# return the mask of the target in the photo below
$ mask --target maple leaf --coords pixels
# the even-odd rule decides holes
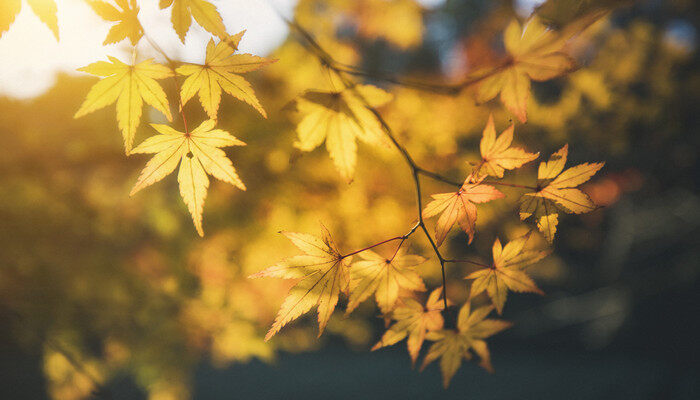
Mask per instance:
[[[126,154],[130,153],[136,130],[139,124],[142,113],[142,106],[144,101],[163,113],[169,121],[173,121],[166,94],[156,80],[172,76],[172,71],[165,66],[155,63],[150,59],[132,66],[124,63],[114,57],[108,56],[110,62],[100,61],[77,70],[104,77],[91,88],[79,110],[75,114],[74,118],[78,118],[114,103],[117,103],[116,108],[118,124],[123,136]]]
[[[563,172],[568,154],[568,144],[550,156],[549,161],[540,163],[538,170],[538,183],[536,192],[524,194],[521,199],[520,216],[522,220],[532,217],[536,220],[538,228],[549,242],[553,241],[558,221],[558,212],[579,214],[594,211],[597,207],[587,195],[576,187],[587,181],[604,166],[604,162],[598,163],[585,163],[569,168]]]
[[[265,336],[266,341],[276,334],[284,326],[307,312],[313,307],[317,307],[319,328],[319,336],[322,334],[336,306],[340,292],[347,293],[349,285],[349,268],[350,256],[346,257],[340,253],[327,229],[322,226],[323,232],[322,238],[307,234],[288,232],[281,232],[304,254],[292,257],[251,276],[251,278],[266,277],[275,277],[287,279],[300,279],[290,290],[280,309],[272,326]]]
[[[380,123],[374,114],[367,106],[377,107],[387,103],[392,99],[392,95],[376,87],[369,85],[358,85],[339,91],[324,92],[320,91],[309,91],[297,99],[297,109],[305,116],[297,126],[298,140],[294,145],[302,151],[310,151],[316,148],[325,140],[327,150],[336,167],[343,177],[348,181],[352,180],[356,164],[356,155],[357,149],[356,138],[373,145],[388,145],[386,136]]]
[[[242,190],[246,189],[236,172],[231,161],[220,147],[241,146],[245,144],[224,130],[214,129],[216,121],[208,120],[189,132],[180,132],[166,125],[156,124],[150,124],[159,134],[147,139],[134,149],[132,153],[151,153],[155,154],[146,164],[130,194],[132,196],[140,190],[161,180],[175,170],[179,163],[178,178],[180,193],[192,216],[193,222],[199,235],[203,237],[202,220],[203,206],[206,198],[209,181],[207,174],[211,175],[218,179],[231,184]]]
[[[171,21],[174,28],[183,44],[192,22],[192,18],[204,29],[218,37],[223,39],[227,37],[226,28],[216,6],[205,0],[160,0],[159,5],[162,10],[172,6],[171,15]]]
[[[57,40],[59,40],[59,32],[57,16],[57,8],[55,0],[26,0],[33,12],[52,32]],[[2,0],[0,3],[0,38],[8,30],[21,10],[21,0]]]
[[[424,359],[421,370],[440,357],[440,367],[443,378],[443,384],[446,389],[464,359],[471,360],[472,352],[480,357],[480,365],[488,371],[493,372],[488,348],[485,339],[513,325],[509,322],[495,319],[487,319],[488,314],[493,310],[492,306],[478,308],[472,311],[469,300],[460,310],[456,330],[440,330],[429,334],[427,339],[435,342],[430,347]]]
[[[475,204],[482,203],[505,197],[503,193],[499,191],[493,186],[482,184],[480,179],[475,181],[471,174],[457,192],[442,193],[432,195],[433,200],[427,204],[423,211],[423,218],[429,218],[442,213],[437,222],[435,230],[437,247],[441,245],[454,224],[458,223],[461,228],[469,237],[469,243],[471,243],[474,236],[477,217],[477,209]]]
[[[177,68],[176,72],[182,75],[188,76],[182,85],[181,92],[181,101],[184,106],[194,95],[198,93],[201,104],[211,119],[216,119],[221,98],[222,90],[252,106],[266,118],[266,112],[260,104],[249,82],[236,73],[243,73],[256,70],[274,61],[248,54],[234,54],[235,49],[227,42],[222,41],[215,45],[213,40],[209,40],[206,50],[205,65],[184,65]],[[234,44],[238,43],[239,39],[233,39]],[[243,32],[236,36],[242,36]]]
[[[370,250],[364,251],[358,254],[364,260],[353,263],[350,268],[351,279],[359,281],[352,289],[350,295],[346,313],[350,313],[362,302],[374,293],[376,301],[382,313],[389,313],[393,308],[398,298],[400,289],[415,291],[425,291],[426,289],[420,275],[415,271],[415,267],[425,262],[426,258],[416,255],[407,255],[405,249],[400,249],[391,259],[385,258]]]
[[[399,305],[391,312],[392,319],[396,321],[383,335],[380,341],[373,346],[371,350],[374,351],[380,348],[392,345],[408,337],[407,342],[408,352],[414,364],[428,332],[437,331],[443,327],[444,322],[441,312],[444,308],[444,303],[441,298],[442,288],[438,288],[431,292],[424,306],[417,301],[411,298],[402,298]]]
[[[479,71],[474,75],[475,80],[482,78],[477,88],[477,97],[479,102],[485,102],[490,100],[500,93],[501,103],[522,122],[527,122],[526,106],[530,91],[531,80],[542,81],[551,79],[572,70],[576,62],[569,56],[561,51],[570,35],[564,35],[548,29],[537,17],[533,17],[522,28],[516,18],[509,24],[504,33],[504,44],[509,56],[505,63],[491,70]]]
[[[482,161],[481,168],[489,175],[502,178],[504,174],[504,170],[510,170],[518,168],[525,164],[537,158],[540,153],[530,153],[520,148],[510,147],[513,139],[514,125],[512,124],[497,137],[493,119],[493,115],[490,115],[480,143],[480,150],[482,157]]]
[[[545,257],[548,253],[544,251],[523,250],[530,235],[526,235],[511,241],[502,247],[500,240],[496,239],[492,247],[493,263],[490,267],[476,271],[467,276],[466,279],[473,279],[470,295],[472,297],[486,291],[499,314],[501,314],[507,297],[508,290],[519,292],[529,292],[544,294],[524,271],[524,267],[534,263]]]
[[[117,22],[117,24],[111,27],[103,44],[106,45],[120,42],[127,38],[130,40],[131,44],[135,46],[143,36],[143,29],[138,19],[139,8],[136,0],[114,0],[117,7],[103,1],[97,0],[88,0],[88,3],[97,15],[103,19],[110,22]]]

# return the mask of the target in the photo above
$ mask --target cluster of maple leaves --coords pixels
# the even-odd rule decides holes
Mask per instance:
[[[339,250],[325,227],[321,237],[300,233],[283,232],[303,254],[288,259],[251,276],[255,278],[270,277],[296,280],[266,336],[266,340],[278,333],[282,327],[316,307],[320,337],[343,293],[347,298],[346,315],[373,294],[381,314],[393,321],[373,350],[407,339],[408,353],[415,364],[425,340],[432,341],[423,362],[423,368],[438,358],[446,387],[464,360],[479,357],[481,366],[492,372],[489,352],[485,339],[509,327],[509,322],[487,318],[494,309],[501,315],[509,291],[544,294],[526,272],[526,268],[545,257],[549,251],[528,249],[526,245],[533,231],[502,246],[499,238],[494,241],[492,262],[464,278],[471,282],[469,299],[461,308],[454,328],[446,328],[443,313],[447,300],[441,287],[432,291],[424,304],[416,300],[416,293],[428,290],[415,267],[427,260],[423,256],[406,254],[403,245],[408,236],[393,238],[401,241],[391,257],[382,257],[370,249],[388,241],[383,241],[361,250],[344,254]],[[310,151],[325,142],[329,154],[342,177],[351,182],[356,164],[356,139],[375,145],[388,145],[386,128],[376,109],[391,100],[391,95],[377,87],[352,83],[341,90],[325,92],[309,91],[297,100],[297,109],[303,116],[297,127],[298,141],[295,145],[303,151]],[[570,30],[559,34],[550,30],[534,18],[523,27],[515,20],[506,29],[504,39],[508,57],[504,63],[486,70],[478,71],[469,79],[476,84],[476,97],[485,102],[500,94],[501,103],[522,122],[527,121],[526,106],[530,90],[530,80],[547,80],[572,70],[575,62],[560,49],[576,31]],[[476,233],[477,205],[503,198],[504,194],[495,187],[500,181],[487,181],[488,177],[503,178],[505,171],[517,169],[538,158],[537,154],[512,146],[514,124],[498,135],[491,115],[479,143],[482,159],[456,191],[435,194],[422,211],[422,219],[439,216],[435,225],[435,244],[440,247],[455,223],[468,235],[468,245]],[[598,208],[578,187],[602,168],[603,163],[585,163],[564,170],[569,149],[566,145],[539,166],[536,186],[515,185],[528,190],[520,199],[520,216],[522,220],[532,219],[547,241],[553,242],[559,213],[586,213]],[[470,300],[485,291],[492,304],[473,309]],[[353,262],[355,255],[362,260]]]
[[[446,387],[464,360],[477,356],[482,367],[492,371],[489,352],[485,339],[511,326],[507,321],[488,318],[493,310],[501,315],[509,292],[542,293],[525,269],[545,257],[549,251],[529,249],[526,245],[533,231],[504,245],[496,238],[491,263],[465,277],[470,283],[470,299],[461,307],[454,328],[447,328],[442,311],[449,303],[443,287],[433,290],[422,304],[416,294],[428,290],[416,267],[428,260],[423,256],[407,254],[403,244],[415,231],[344,255],[324,227],[321,237],[301,233],[283,232],[302,253],[252,275],[296,280],[266,336],[267,341],[286,325],[316,307],[320,336],[338,304],[341,293],[347,296],[346,314],[373,296],[381,313],[392,322],[373,350],[407,339],[408,354],[415,364],[425,340],[433,342],[424,358],[423,366],[439,359]],[[196,231],[203,236],[202,217],[210,175],[245,191],[245,186],[222,147],[246,145],[226,131],[216,128],[219,105],[224,92],[254,107],[263,117],[267,116],[249,83],[240,74],[256,70],[274,61],[236,51],[244,32],[229,36],[216,7],[206,0],[160,0],[160,9],[170,9],[172,25],[183,43],[193,20],[216,37],[208,42],[204,64],[175,63],[166,56],[168,66],[150,60],[126,63],[113,56],[80,69],[101,78],[90,91],[74,117],[78,118],[116,103],[116,115],[126,154],[153,153],[131,191],[132,195],[164,178],[178,168],[179,191],[191,214]],[[297,126],[297,149],[310,152],[323,143],[343,179],[352,181],[357,161],[357,139],[376,146],[399,146],[390,134],[377,109],[392,100],[392,94],[374,86],[355,83],[341,76],[342,90],[305,92],[295,101],[301,119]],[[551,31],[534,17],[523,26],[515,19],[503,33],[507,55],[502,63],[479,71],[470,76],[478,101],[486,102],[500,95],[501,102],[521,122],[527,122],[526,106],[532,80],[548,80],[572,70],[576,64],[563,50],[565,43],[591,21],[579,22],[560,32]],[[492,116],[484,129],[480,144],[481,160],[456,190],[435,194],[421,212],[420,221],[438,216],[435,226],[435,249],[444,269],[444,261],[438,251],[453,227],[458,225],[472,243],[476,230],[478,205],[505,197],[496,187],[507,171],[514,170],[540,157],[512,144],[515,127],[513,123],[498,136]],[[601,169],[604,163],[584,163],[564,170],[569,150],[567,144],[539,165],[535,186],[518,186],[528,191],[520,197],[520,219],[533,221],[547,241],[553,242],[560,212],[580,214],[597,208],[587,195],[577,188]],[[139,8],[136,0],[85,0],[102,19],[113,23],[104,44],[129,40],[134,46],[145,37],[158,52],[162,51],[148,37],[138,19]],[[172,122],[171,103],[159,81],[169,78],[175,82],[178,94],[177,108],[183,119],[184,132],[162,124],[150,125],[158,133],[133,146],[145,101]],[[55,1],[51,0],[26,0],[38,16],[58,36]],[[194,127],[188,126],[183,108],[196,95],[209,119]],[[7,0],[0,11],[0,34],[8,29],[21,7],[21,0]],[[371,249],[394,240],[401,240],[390,258],[379,255]],[[473,309],[471,299],[485,292],[491,304]]]
[[[202,219],[203,209],[209,185],[209,175],[243,190],[247,189],[222,147],[246,145],[225,130],[216,129],[219,105],[224,92],[252,106],[263,116],[267,116],[251,85],[241,74],[259,69],[273,61],[255,55],[235,53],[244,33],[228,36],[217,8],[205,0],[160,0],[161,8],[171,7],[173,26],[183,43],[193,19],[203,27],[220,39],[217,44],[212,37],[207,45],[204,64],[177,64],[165,56],[170,65],[159,64],[150,59],[137,63],[127,64],[114,57],[78,69],[103,78],[91,88],[75,117],[80,117],[115,103],[118,125],[123,137],[126,154],[139,153],[154,154],[142,171],[130,194],[133,195],[142,189],[161,180],[180,166],[177,177],[181,196],[190,211],[197,232],[203,237]],[[134,46],[144,37],[144,31],[137,17],[139,10],[136,1],[116,0],[114,5],[98,0],[87,1],[95,12],[105,20],[116,23],[108,33],[105,44],[118,42],[128,38]],[[170,103],[158,80],[174,78],[179,93],[178,108],[182,115],[185,131],[181,132],[167,125],[151,124],[157,133],[133,148],[134,138],[141,119],[144,102],[161,112],[169,122],[173,120]],[[183,108],[196,94],[209,119],[195,128],[188,126]],[[186,77],[181,84],[179,77]]]

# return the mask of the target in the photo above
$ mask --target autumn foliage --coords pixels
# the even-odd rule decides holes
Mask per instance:
[[[225,334],[230,338],[249,337],[256,357],[270,356],[257,329],[269,325],[264,341],[285,343],[284,336],[311,324],[304,316],[311,313],[319,337],[333,328],[334,318],[372,312],[382,317],[385,328],[370,350],[378,350],[405,341],[411,363],[416,364],[423,353],[421,369],[437,361],[446,388],[464,361],[474,360],[490,373],[493,369],[487,340],[513,324],[502,319],[508,298],[525,293],[546,295],[528,270],[552,253],[559,223],[568,214],[585,214],[600,208],[582,188],[604,167],[604,162],[568,162],[570,148],[564,139],[556,143],[560,149],[544,160],[539,154],[549,150],[520,143],[521,128],[529,121],[534,86],[581,69],[573,53],[577,40],[606,18],[608,9],[595,9],[554,28],[535,13],[526,19],[511,16],[496,39],[504,52],[458,76],[445,79],[363,69],[359,54],[335,35],[312,11],[314,1],[300,1],[296,16],[284,20],[291,33],[285,45],[268,58],[238,51],[246,32],[229,33],[213,0],[159,0],[158,6],[183,44],[195,23],[210,36],[199,63],[181,62],[176,55],[166,53],[139,20],[139,2],[135,0],[84,0],[110,27],[104,45],[118,43],[131,49],[131,55],[117,54],[78,69],[94,78],[73,118],[78,119],[116,114],[115,136],[121,135],[126,160],[144,163],[126,196],[143,196],[149,191],[179,194],[204,247],[227,236],[208,233],[225,230],[207,214],[209,192],[237,187],[232,196],[242,201],[255,190],[265,190],[256,177],[239,172],[248,152],[270,157],[242,170],[262,169],[277,153],[237,133],[238,128],[224,112],[226,106],[257,120],[282,118],[292,122],[287,128],[274,121],[264,126],[289,155],[280,170],[324,177],[322,185],[338,185],[340,195],[352,196],[358,180],[371,178],[373,168],[392,169],[393,178],[374,184],[367,193],[401,209],[397,221],[387,223],[395,233],[370,239],[345,240],[363,224],[382,224],[367,205],[351,217],[359,226],[323,220],[316,231],[292,232],[302,225],[275,207],[284,202],[324,204],[324,196],[288,198],[288,191],[280,191],[265,207],[240,219],[279,214],[281,234],[296,248],[296,256],[278,257],[278,248],[257,246],[250,253],[279,261],[244,269],[246,279],[234,280],[225,269],[205,263],[195,274],[226,301],[264,279],[279,310],[249,311],[257,292],[246,299],[249,324]],[[422,36],[421,7],[411,1],[328,2],[357,21],[356,34],[366,40],[381,39],[402,50],[419,45]],[[8,0],[0,10],[0,34],[8,30],[24,2],[59,39],[54,1]],[[451,167],[423,142],[434,139],[455,147],[457,130],[481,131],[468,152],[446,151]],[[235,353],[213,322],[190,336],[197,338],[215,336],[214,347]],[[203,298],[188,305],[186,318],[206,320],[210,298]],[[494,224],[494,208],[516,221],[498,235],[481,227]],[[426,107],[437,107],[416,117],[411,109],[411,96],[426,96]],[[457,274],[462,293],[451,293],[448,276]],[[296,189],[310,184],[297,174],[290,177]],[[461,113],[469,113],[473,126],[462,128]],[[490,252],[478,253],[477,241],[492,244]],[[252,236],[271,235],[271,229],[247,231]],[[307,169],[295,159],[318,161]],[[393,14],[397,23],[381,26]],[[526,143],[538,143],[530,134]]]

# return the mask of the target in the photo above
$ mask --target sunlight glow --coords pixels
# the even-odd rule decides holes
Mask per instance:
[[[128,62],[131,54],[131,48],[127,41],[104,47],[102,43],[111,25],[101,20],[83,0],[57,0],[60,41],[56,42],[50,30],[32,13],[31,9],[24,4],[16,20],[0,40],[0,95],[22,98],[30,98],[41,94],[52,86],[58,73],[80,74],[76,69],[104,58],[109,54]],[[241,51],[264,55],[274,49],[286,37],[287,29],[272,6],[285,15],[290,15],[296,0],[219,0],[213,2],[219,9],[229,33],[235,33],[246,28],[247,33],[241,44]],[[205,44],[210,35],[194,23],[183,47],[170,24],[170,10],[159,10],[157,1],[142,2],[139,16],[149,35],[172,57],[192,62],[202,62]],[[142,40],[138,47],[139,59],[157,56],[146,41]]]

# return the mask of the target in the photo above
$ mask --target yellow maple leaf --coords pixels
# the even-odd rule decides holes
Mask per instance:
[[[539,261],[547,255],[546,251],[523,250],[529,237],[529,234],[511,241],[503,247],[497,237],[492,249],[493,257],[493,264],[489,267],[474,272],[467,276],[466,279],[473,279],[470,296],[475,296],[486,291],[500,315],[501,314],[507,297],[508,290],[519,292],[530,292],[544,294],[524,271],[524,267]]]
[[[188,76],[181,87],[181,101],[184,106],[197,92],[201,103],[210,118],[216,119],[221,98],[222,90],[252,106],[265,117],[267,116],[248,81],[238,74],[256,70],[274,61],[248,54],[234,54],[235,49],[228,42],[222,41],[215,45],[213,39],[207,44],[205,65],[188,64],[177,68],[176,72],[182,75]],[[232,39],[233,43],[237,44],[239,39]],[[242,36],[243,32],[236,36]]]
[[[287,279],[300,279],[290,290],[280,309],[272,326],[266,335],[265,340],[269,340],[273,336],[284,326],[309,311],[312,307],[317,307],[319,328],[319,336],[322,334],[337,304],[340,292],[347,292],[349,284],[349,272],[348,267],[351,257],[345,257],[340,253],[327,229],[323,227],[323,238],[307,234],[288,232],[281,232],[304,254],[292,257],[251,276],[251,278],[266,277],[275,277]]]
[[[392,345],[408,337],[407,342],[408,352],[414,364],[428,332],[436,331],[442,329],[444,322],[441,312],[444,308],[444,302],[441,298],[442,288],[438,288],[431,292],[424,306],[417,301],[411,298],[402,298],[399,305],[391,312],[391,317],[395,322],[383,335],[380,341],[373,346],[371,350],[374,351],[380,348]]]
[[[533,17],[522,28],[517,20],[513,20],[506,29],[504,35],[505,47],[509,57],[503,64],[494,69],[476,72],[473,77],[477,79],[483,76],[477,88],[477,100],[483,103],[490,100],[500,93],[501,103],[522,122],[527,122],[526,106],[530,91],[530,80],[542,81],[548,80],[561,75],[573,69],[575,65],[575,61],[561,50],[570,36],[561,34],[547,28],[537,17]]]
[[[481,168],[489,175],[502,178],[504,174],[504,170],[510,170],[518,168],[525,164],[537,158],[540,153],[530,153],[520,148],[510,147],[513,139],[514,125],[512,124],[497,137],[492,114],[490,115],[480,143],[480,149],[482,157],[482,161]]]
[[[298,141],[294,145],[302,151],[311,151],[325,141],[329,154],[340,174],[348,181],[352,180],[356,164],[356,137],[368,144],[379,145],[388,145],[385,132],[377,118],[366,106],[377,107],[389,102],[392,98],[391,94],[371,85],[358,85],[339,91],[326,92],[322,91],[309,91],[297,99],[297,110],[305,116],[297,126]]]
[[[486,318],[493,309],[492,306],[482,307],[472,310],[469,300],[460,310],[457,323],[457,329],[443,330],[432,332],[428,335],[427,339],[435,342],[430,347],[424,359],[421,370],[440,357],[440,367],[443,378],[443,384],[446,389],[464,359],[471,360],[473,351],[480,359],[480,365],[488,371],[493,372],[488,348],[485,339],[513,325],[506,321]]]
[[[143,36],[143,29],[138,19],[139,8],[136,0],[114,0],[117,7],[104,1],[96,0],[88,0],[88,3],[96,14],[106,21],[118,23],[111,27],[103,44],[106,45],[120,42],[128,37],[134,47]]]
[[[540,163],[538,171],[538,178],[537,191],[523,195],[520,208],[520,218],[524,220],[531,217],[535,218],[538,228],[549,242],[553,241],[558,221],[558,211],[569,213],[578,214],[594,211],[597,207],[587,195],[576,187],[587,181],[604,166],[604,163],[585,163],[569,168],[563,172],[568,154],[568,144],[550,156],[549,161]]]
[[[469,243],[472,242],[475,232],[475,226],[477,218],[477,211],[476,204],[486,202],[504,197],[504,194],[499,191],[493,186],[482,184],[480,180],[474,181],[471,175],[465,181],[458,191],[454,192],[436,194],[432,195],[433,200],[427,204],[423,211],[423,218],[429,218],[441,213],[436,225],[435,231],[436,237],[436,244],[440,246],[455,223],[459,224],[461,228],[469,237]]]
[[[381,256],[369,249],[358,254],[364,260],[353,263],[350,268],[351,279],[359,282],[351,288],[346,314],[350,313],[362,302],[374,293],[376,301],[383,314],[389,313],[393,308],[398,298],[400,289],[415,291],[425,291],[426,289],[420,275],[415,271],[415,267],[425,262],[426,258],[416,255],[407,255],[405,249],[400,249],[391,259]]]
[[[55,0],[26,0],[33,12],[52,32],[57,40],[59,40],[59,32],[57,16],[57,8]],[[0,38],[8,30],[21,10],[21,0],[2,0],[0,3]]]
[[[226,29],[221,16],[216,7],[208,1],[204,0],[160,0],[159,4],[161,9],[164,9],[172,6],[171,15],[171,20],[173,27],[183,43],[191,25],[193,18],[204,29],[218,37],[223,39],[227,37]]]
[[[133,195],[142,189],[161,180],[175,170],[179,163],[178,178],[180,193],[192,216],[193,222],[199,235],[203,237],[202,220],[203,206],[206,198],[209,181],[207,174],[244,190],[245,186],[237,174],[232,163],[221,147],[246,145],[225,130],[215,129],[216,121],[208,120],[189,132],[180,132],[166,125],[156,124],[150,124],[159,134],[147,139],[134,149],[132,153],[151,153],[155,154],[146,164],[130,194]]]
[[[114,103],[117,103],[116,107],[118,124],[123,136],[126,154],[130,153],[134,138],[142,113],[142,106],[144,101],[163,113],[169,121],[173,121],[166,94],[156,80],[166,78],[174,75],[170,69],[149,59],[135,65],[128,65],[113,57],[109,56],[110,62],[100,61],[79,69],[80,70],[103,78],[92,87],[74,118],[78,118]]]

